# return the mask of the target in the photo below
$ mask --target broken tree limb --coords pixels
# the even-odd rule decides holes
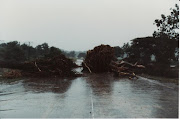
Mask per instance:
[[[91,74],[92,72],[85,62],[83,62],[85,66],[88,70]]]
[[[136,74],[134,72],[135,70],[141,68],[146,68],[142,65],[138,65],[137,61],[135,64],[133,64],[122,60],[120,61],[112,61],[110,64],[112,71],[113,72],[118,76],[125,76],[126,78],[126,76],[130,78],[128,79],[137,78]]]
[[[36,62],[35,60],[35,65],[37,68],[40,73],[41,71],[39,67],[38,67]]]

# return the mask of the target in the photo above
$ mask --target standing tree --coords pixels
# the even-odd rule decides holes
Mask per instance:
[[[25,56],[23,51],[21,47],[20,48],[20,44],[16,41],[11,42],[7,43],[5,48],[4,55],[4,60],[6,61],[17,62],[21,62],[25,60]]]
[[[179,54],[179,6],[176,4],[174,9],[171,8],[171,14],[167,16],[166,16],[163,14],[161,15],[161,19],[156,19],[154,25],[155,23],[158,29],[158,30],[153,33],[154,38],[162,39],[164,41],[159,40],[159,46],[157,47],[161,48],[158,50],[161,50],[159,53],[160,53],[158,57],[163,57],[167,59],[169,63],[170,60],[178,60]],[[168,46],[168,50],[167,48]],[[162,50],[161,49],[164,49]]]
[[[123,49],[118,46],[116,46],[115,48],[114,46],[115,56],[118,57],[123,57],[124,53],[123,54]]]
[[[129,56],[131,52],[131,45],[128,43],[124,43],[122,47],[123,53],[126,57],[130,57]]]
[[[171,8],[171,15],[166,16],[163,14],[161,15],[161,19],[156,19],[154,25],[155,23],[158,28],[158,30],[153,33],[153,36],[156,37],[169,37],[167,38],[172,39],[179,40],[179,6],[176,4],[174,9]]]

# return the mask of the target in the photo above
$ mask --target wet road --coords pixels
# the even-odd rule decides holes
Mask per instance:
[[[9,84],[5,83],[0,83],[0,118],[7,117],[16,117],[21,118],[21,117],[54,118],[70,118],[74,117],[79,118],[102,118],[107,117],[112,118],[116,117],[123,118],[130,118],[134,117],[139,118],[152,118],[169,117],[174,118],[178,117],[178,85],[169,83],[162,83],[143,78],[139,78],[138,80],[133,80],[118,78],[113,77],[112,74],[90,74],[85,77],[81,77],[73,79],[29,79],[13,82]]]

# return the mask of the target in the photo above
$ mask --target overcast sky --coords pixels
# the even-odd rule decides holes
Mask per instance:
[[[95,46],[102,44],[108,44],[112,46],[121,46],[125,43],[135,38],[140,37],[151,36],[156,27],[153,23],[155,19],[160,18],[161,14],[169,15],[170,11],[170,8],[174,7],[175,3],[178,3],[178,0],[0,0],[0,40],[5,42],[17,40],[23,43],[31,42],[33,46],[47,42],[51,46],[55,46],[62,49],[67,50],[72,50],[81,51],[91,49]]]

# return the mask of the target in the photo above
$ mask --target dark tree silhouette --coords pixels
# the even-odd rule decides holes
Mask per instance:
[[[179,60],[179,6],[176,4],[174,9],[171,8],[171,14],[167,16],[163,15],[162,13],[161,18],[162,19],[156,19],[154,25],[155,23],[158,29],[158,30],[153,33],[153,35],[155,38],[159,38],[163,40],[164,41],[160,41],[159,39],[159,46],[157,47],[164,49],[159,53],[162,54],[163,54],[164,58],[166,57],[168,61],[173,60]],[[164,56],[166,54],[168,56]],[[167,47],[169,48],[166,48]]]
[[[45,55],[47,57],[52,57],[62,54],[61,50],[58,48],[54,47],[50,47],[49,54]]]
[[[175,60],[174,47],[171,46],[177,42],[174,40],[169,40],[168,38],[164,38],[160,37],[160,38],[149,37],[146,37],[142,38],[137,38],[133,40],[132,41],[131,46],[129,50],[129,61],[134,62],[138,62],[143,64],[146,65],[152,62],[151,59],[153,54],[155,57],[155,59],[156,63],[160,63],[165,65],[169,65],[169,64],[171,60]],[[172,45],[169,45],[170,44]]]
[[[115,47],[114,48],[115,56],[118,57],[123,57],[124,53],[123,54],[123,49],[118,46],[117,46]]]
[[[79,53],[78,56],[78,58],[85,58],[86,54],[87,53]]]
[[[7,43],[5,47],[4,48],[4,60],[7,61],[20,62],[25,60],[25,55],[21,47],[20,48],[20,43],[16,42],[18,41],[15,41]]]
[[[23,44],[19,47],[21,47],[25,55],[25,59],[28,60],[33,59],[37,57],[36,53],[36,49],[31,46],[30,46],[26,44]]]
[[[170,39],[180,40],[179,39],[179,6],[176,4],[174,9],[171,8],[171,14],[167,16],[166,17],[163,13],[161,16],[161,19],[156,19],[154,24],[156,24],[156,25],[158,29],[158,30],[154,32],[153,36],[157,38],[158,37],[163,37],[165,36],[169,38]]]

